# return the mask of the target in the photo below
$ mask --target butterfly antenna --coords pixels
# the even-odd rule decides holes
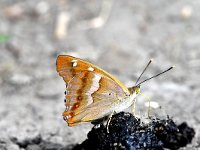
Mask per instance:
[[[137,80],[135,84],[136,86],[138,82],[146,70],[153,60],[154,59],[150,59],[150,60],[140,75]],[[138,83],[138,85],[139,85],[139,84]]]
[[[160,73],[157,74],[149,78],[148,78],[141,82],[136,85],[136,86],[140,85],[145,82],[152,79],[153,78],[154,78],[161,75],[161,74],[165,74],[164,73],[169,71],[175,67],[176,66],[173,66],[169,68]]]

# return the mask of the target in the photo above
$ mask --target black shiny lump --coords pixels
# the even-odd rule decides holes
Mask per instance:
[[[190,143],[195,134],[194,129],[189,127],[188,127],[186,123],[182,123],[181,125],[177,126],[172,119],[169,118],[160,120],[162,119],[155,118],[150,120],[151,123],[145,124],[139,120],[141,119],[136,118],[130,113],[121,112],[117,114],[113,115],[109,125],[109,134],[107,131],[106,126],[101,123],[93,127],[92,129],[88,134],[88,138],[81,144],[76,146],[73,150],[145,150],[149,149],[154,150],[163,150],[164,148],[175,149],[185,146]]]

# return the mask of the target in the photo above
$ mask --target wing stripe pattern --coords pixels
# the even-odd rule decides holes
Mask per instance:
[[[66,105],[67,109],[63,112],[64,119],[68,122],[69,126],[72,126],[80,122],[98,119],[101,116],[98,115],[104,115],[109,112],[107,112],[104,110],[105,114],[100,114],[101,111],[98,108],[102,106],[101,110],[103,109],[111,110],[107,108],[109,108],[113,106],[111,104],[115,105],[114,104],[116,100],[116,99],[120,98],[125,97],[125,94],[123,90],[112,80],[104,76],[100,76],[100,75],[90,71],[84,71],[74,76],[72,80],[68,83],[67,90],[66,88],[67,93],[66,97],[67,101],[65,105]],[[93,111],[93,114],[89,113]]]
[[[126,97],[129,92],[127,88],[123,84],[108,73],[99,68],[94,65],[75,57],[64,55],[60,55],[57,59],[57,70],[59,74],[63,78],[66,83],[66,97],[65,95],[66,100],[65,105],[66,105],[66,109],[63,113],[64,120],[66,120],[69,126],[73,126],[82,122],[86,122],[100,118],[104,116],[112,111],[111,107],[112,108],[118,100]]]
[[[74,76],[72,80],[68,83],[68,85],[66,89],[66,100],[67,100],[65,104],[66,105],[66,109],[64,113],[63,114],[67,120],[68,123],[70,123],[70,118],[71,118],[79,113],[86,107],[94,103],[94,101],[91,95],[96,91],[99,89],[99,82],[101,78],[101,77],[88,71],[86,71],[79,73],[80,74]]]

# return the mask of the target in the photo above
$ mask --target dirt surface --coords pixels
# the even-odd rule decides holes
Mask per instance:
[[[155,0],[151,1],[139,0],[129,0],[125,1],[115,0],[94,1],[82,0],[73,0],[69,1],[61,0],[57,1],[51,0],[35,1],[19,0],[0,0],[0,7],[0,122],[0,149],[17,150],[31,148],[35,150],[41,148],[37,146],[37,140],[41,138],[44,142],[43,148],[68,149],[71,144],[81,143],[86,137],[87,133],[91,128],[92,124],[85,124],[69,128],[62,118],[62,113],[65,109],[64,102],[64,95],[65,85],[62,79],[57,75],[55,63],[58,54],[68,54],[86,59],[111,73],[119,78],[122,82],[128,86],[133,85],[142,70],[151,57],[155,60],[143,77],[144,79],[167,68],[172,65],[176,65],[175,69],[158,78],[143,84],[141,90],[145,95],[150,96],[154,105],[150,112],[154,115],[163,116],[170,114],[178,124],[186,120],[188,125],[194,128],[196,133],[194,140],[184,149],[198,149],[200,142],[200,121],[199,117],[200,113],[200,81],[199,77],[200,69],[200,30],[199,26],[200,18],[200,1],[196,0],[191,1],[183,0]],[[144,96],[138,96],[137,101],[137,114],[144,115],[148,109],[145,107],[146,99]],[[28,139],[30,144],[26,146],[19,145]]]

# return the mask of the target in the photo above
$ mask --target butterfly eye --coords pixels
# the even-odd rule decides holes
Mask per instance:
[[[139,94],[140,92],[140,87],[136,87],[136,94]]]
[[[112,95],[112,93],[109,93],[109,95]]]
[[[64,99],[65,104],[66,103],[66,99]]]
[[[66,91],[64,93],[66,96]]]

